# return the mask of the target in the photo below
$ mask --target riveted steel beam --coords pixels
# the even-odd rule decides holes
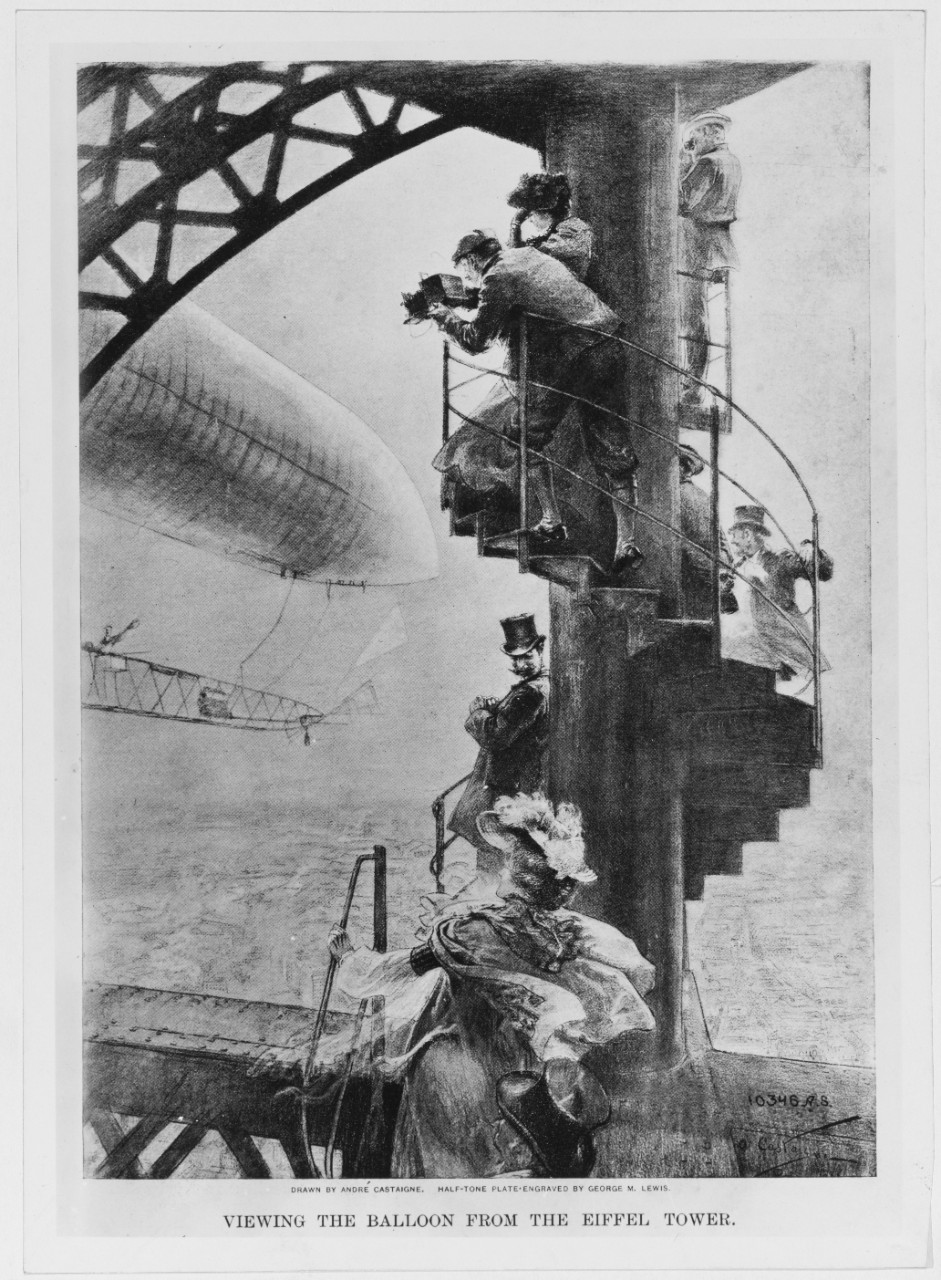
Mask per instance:
[[[124,320],[82,371],[83,396],[156,320],[218,268],[296,212],[370,168],[456,127],[458,122],[441,116],[407,127],[402,118],[409,101],[406,95],[388,95],[379,110],[357,83],[357,64],[294,64],[274,70],[261,64],[238,63],[216,68],[120,64],[82,68],[78,77],[78,102],[88,125],[79,147],[80,233],[79,268],[97,277],[79,287],[82,308],[110,310]],[[282,193],[288,147],[329,147],[337,151],[337,164],[297,189]],[[174,273],[174,251],[188,228],[222,231],[227,237],[189,255],[185,269]],[[267,157],[257,182],[249,181],[231,160],[248,147],[268,142]],[[121,239],[142,232],[156,238],[152,264],[135,261]],[[311,110],[332,100],[328,116],[343,115],[343,125],[308,118]],[[216,197],[193,188],[203,178],[216,187]],[[218,191],[226,192],[225,207],[219,207]]]

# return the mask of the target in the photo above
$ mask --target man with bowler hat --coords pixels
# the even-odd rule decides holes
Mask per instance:
[[[775,551],[766,547],[766,539],[772,535],[766,524],[766,511],[759,505],[737,506],[730,536],[739,557],[734,568],[754,585],[740,593],[740,612],[724,622],[722,651],[723,657],[775,669],[781,679],[789,680],[800,674],[807,676],[813,672],[813,636],[806,619],[795,600],[795,584],[800,578],[812,582],[814,570],[814,549],[811,540],[803,541],[799,553],[789,549]],[[817,580],[830,581],[833,573],[833,559],[820,549],[817,564]],[[822,660],[822,669],[829,669],[829,664]]]
[[[501,859],[481,836],[476,822],[480,814],[491,809],[496,796],[543,791],[549,724],[549,676],[542,659],[546,636],[539,634],[532,614],[522,614],[500,620],[504,635],[503,652],[509,657],[516,681],[504,698],[478,696],[471,702],[465,728],[480,747],[473,773],[451,817],[448,829],[476,846],[479,870],[495,870]]]

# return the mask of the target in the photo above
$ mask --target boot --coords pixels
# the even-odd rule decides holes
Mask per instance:
[[[645,557],[635,543],[636,503],[636,485],[632,482],[628,487],[614,490],[614,499],[613,506],[616,525],[616,544],[612,570],[615,575],[625,571],[636,570],[643,562]]]
[[[531,530],[542,540],[551,542],[565,540],[566,533],[556,499],[551,468],[543,463],[530,467],[530,482],[542,509],[542,518]]]

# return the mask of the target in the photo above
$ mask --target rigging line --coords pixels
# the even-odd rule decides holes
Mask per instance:
[[[280,673],[269,681],[265,691],[267,692],[290,672],[319,634],[321,627],[332,604],[332,598],[328,592],[325,606],[316,622],[304,640],[300,648],[294,657]]]
[[[242,676],[243,668],[255,655],[273,634],[281,622],[297,579],[292,577],[289,586],[274,624],[248,655],[239,664],[239,671],[240,683],[243,683]]]
[[[363,689],[372,687],[375,698],[375,690],[372,676],[352,689],[349,693],[344,695],[336,705],[324,713],[324,719],[327,719],[341,708],[344,704],[352,699]],[[378,698],[376,702],[378,706]]]

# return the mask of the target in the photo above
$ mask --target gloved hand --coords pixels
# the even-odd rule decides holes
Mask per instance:
[[[427,313],[429,318],[435,322],[440,328],[453,314],[451,309],[441,304],[429,304]]]
[[[337,961],[342,961],[345,955],[354,950],[353,945],[346,930],[342,928],[339,924],[335,924],[331,929],[328,939],[328,950],[331,957]]]

